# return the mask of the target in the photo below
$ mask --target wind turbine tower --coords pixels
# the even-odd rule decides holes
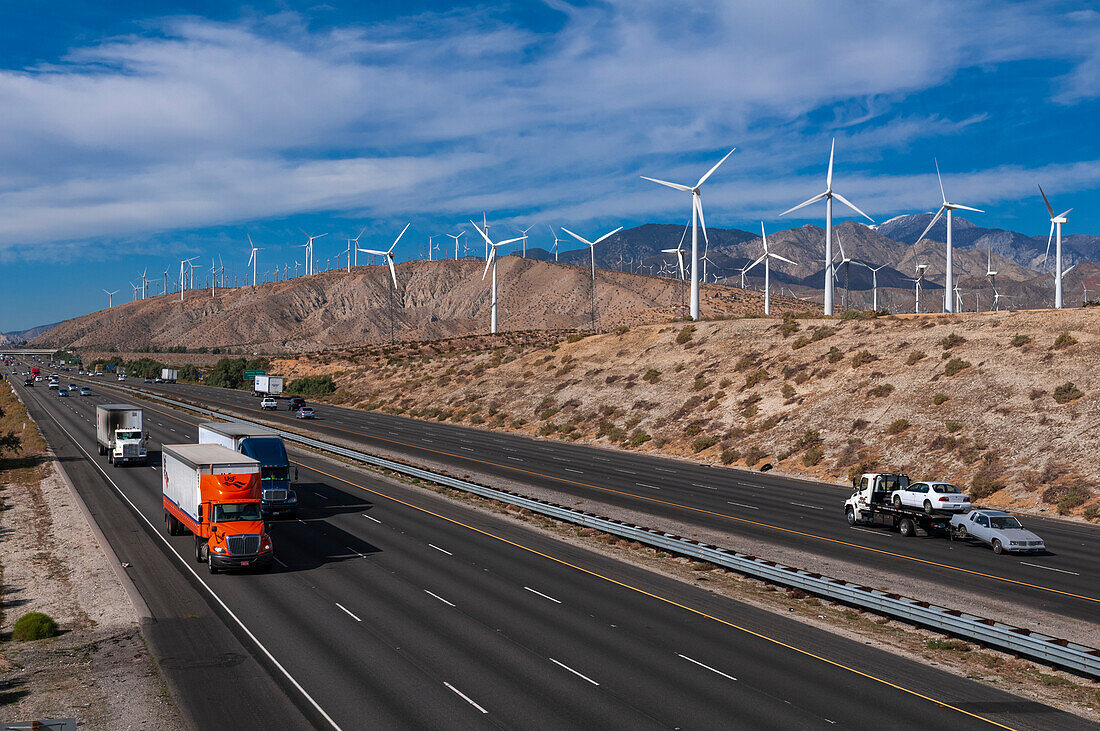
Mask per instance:
[[[596,268],[594,256],[594,251],[595,245],[603,241],[622,230],[622,226],[602,236],[594,241],[590,241],[563,227],[562,230],[576,239],[581,242],[587,244],[590,250],[591,270],[591,325],[594,332],[596,330],[598,317],[595,274]],[[523,232],[525,238],[527,232]]]
[[[491,266],[492,270],[491,289],[491,325],[490,330],[491,334],[497,334],[497,282],[496,257],[495,253],[498,247],[519,241],[519,237],[510,239],[496,243],[492,242],[486,231],[480,228],[471,220],[470,222],[483,238],[485,240],[487,253],[485,270],[483,276],[483,281]]]
[[[1045,262],[1049,254],[1051,239],[1056,233],[1056,259],[1055,282],[1055,308],[1060,310],[1063,306],[1063,293],[1062,280],[1065,273],[1062,269],[1062,225],[1068,221],[1066,217],[1073,209],[1069,209],[1055,216],[1051,205],[1041,187],[1038,186],[1049,214],[1051,226],[1046,253],[1044,257]]]
[[[946,254],[945,277],[944,311],[949,313],[954,311],[952,300],[953,284],[953,259],[952,246],[953,210],[963,210],[984,213],[982,210],[967,206],[948,202],[946,198],[938,165],[938,160],[934,160],[941,194],[942,204],[939,210],[921,235],[917,240],[918,244],[932,228],[942,215],[946,212]]]

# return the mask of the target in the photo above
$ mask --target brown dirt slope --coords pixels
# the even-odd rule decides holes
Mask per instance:
[[[854,471],[877,468],[908,471],[913,477],[951,479],[987,503],[1018,509],[1049,509],[1095,519],[1100,511],[1093,485],[1100,476],[1100,381],[1093,366],[1100,351],[1100,309],[892,317],[846,320],[753,318],[697,323],[649,324],[570,341],[470,339],[340,351],[276,362],[284,375],[331,373],[340,387],[332,401],[419,417],[685,456],[704,461],[754,467],[769,462],[782,470],[842,482]]]
[[[352,343],[375,343],[389,340],[389,280],[385,268],[362,266],[258,286],[218,291],[213,299],[208,290],[190,290],[181,304],[178,295],[158,296],[121,305],[69,320],[34,339],[33,346],[128,351],[148,345],[198,347],[244,348],[261,352],[305,351]],[[476,261],[418,261],[399,264],[395,335],[397,340],[431,340],[487,331],[490,317],[489,282],[482,279],[483,264]],[[590,274],[588,268],[502,256],[498,266],[498,314],[501,330],[566,329],[588,327],[590,307]],[[615,271],[597,270],[598,309],[601,328],[611,329],[621,323],[668,320],[682,313],[680,281]],[[722,316],[737,316],[761,311],[761,294],[710,284],[703,289],[705,311]],[[776,312],[810,307],[794,299],[775,297]]]

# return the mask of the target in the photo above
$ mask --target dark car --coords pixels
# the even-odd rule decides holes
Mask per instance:
[[[305,403],[303,398],[299,397],[292,397],[289,401],[288,406],[288,410],[295,411],[302,407]]]
[[[33,387],[35,382],[33,378],[27,378],[25,379],[24,380],[24,385],[28,387]]]

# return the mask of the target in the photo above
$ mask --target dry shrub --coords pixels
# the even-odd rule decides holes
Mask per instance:
[[[944,374],[949,377],[953,376],[966,369],[971,367],[971,363],[959,358],[951,358],[945,365]]]
[[[910,353],[907,362],[907,364],[911,366],[915,364],[926,357],[924,351],[914,351]]]
[[[910,424],[909,420],[901,418],[895,420],[886,428],[886,434],[893,435],[900,434],[909,428]]]
[[[1055,388],[1053,393],[1053,397],[1057,403],[1062,404],[1068,403],[1080,398],[1085,394],[1077,388],[1073,382],[1067,382]]]
[[[1061,349],[1075,345],[1078,341],[1067,332],[1062,332],[1055,340],[1052,346],[1053,349]]]

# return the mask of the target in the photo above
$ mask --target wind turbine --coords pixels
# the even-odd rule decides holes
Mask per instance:
[[[954,289],[956,308],[957,311],[961,312],[963,308],[962,303],[962,294],[957,282],[955,283]]]
[[[596,330],[597,310],[596,285],[595,272],[596,268],[594,256],[594,251],[595,245],[603,241],[622,230],[622,226],[602,236],[594,241],[590,241],[563,227],[562,230],[572,236],[579,241],[588,245],[590,250],[591,269],[592,323],[592,329]],[[527,232],[523,232],[525,237]]]
[[[764,254],[750,265],[748,269],[755,267],[759,263],[763,262],[765,267],[764,302],[764,315],[770,315],[770,259],[774,258],[788,263],[795,264],[795,262],[769,250],[763,221],[761,221],[762,241],[764,250]]]
[[[364,249],[361,250],[365,253],[382,257],[388,266],[391,275],[390,300],[390,341],[393,342],[394,337],[393,333],[394,327],[394,301],[397,284],[393,253],[394,249],[411,224],[410,221],[404,228],[391,245],[387,251]]]
[[[486,244],[486,266],[483,275],[483,282],[491,265],[492,269],[491,292],[491,334],[497,334],[497,274],[495,253],[498,247],[519,241],[519,237],[495,243],[489,237],[486,230],[482,230],[471,220],[470,222],[483,238]]]
[[[826,264],[824,290],[824,315],[833,316],[832,243],[833,213],[833,199],[836,198],[857,213],[873,222],[874,220],[841,195],[832,190],[832,182],[835,147],[835,139],[833,137],[830,155],[825,191],[784,212],[779,216],[784,216],[798,209],[822,200],[826,200],[825,260]]]
[[[741,282],[741,289],[745,290],[745,275],[748,270],[752,268],[753,264],[751,261],[750,263],[740,269],[739,271]]]
[[[306,250],[306,269],[305,274],[308,275],[314,274],[314,257],[313,244],[315,239],[328,234],[326,233],[312,236],[306,233],[304,230],[300,229],[305,236],[309,239],[305,246]]]
[[[953,265],[952,246],[953,210],[963,210],[984,213],[982,210],[967,206],[948,202],[942,183],[942,179],[938,165],[938,160],[934,159],[939,185],[941,191],[942,205],[922,234],[918,237],[917,242],[923,239],[942,215],[946,212],[946,255],[944,312],[954,312],[952,305],[951,294],[953,290]]]
[[[919,315],[920,296],[921,286],[928,264],[916,264],[916,278],[910,279],[915,285],[915,313]]]
[[[104,289],[103,291],[108,294],[109,300],[109,309],[113,307],[113,295],[118,293],[118,290],[112,292]]]
[[[864,262],[856,261],[856,264],[863,266],[871,271],[873,279],[873,311],[878,312],[877,293],[877,272],[888,265],[881,265],[877,267],[872,267]]]
[[[1055,308],[1060,309],[1063,305],[1062,280],[1064,274],[1062,270],[1062,225],[1068,221],[1066,217],[1073,209],[1069,209],[1055,217],[1052,206],[1042,190],[1041,186],[1038,186],[1049,214],[1051,226],[1046,253],[1044,257],[1044,264],[1049,256],[1051,237],[1056,234],[1056,260],[1055,283]]]
[[[179,276],[180,288],[180,301],[184,302],[184,294],[187,287],[187,275],[186,268],[193,260],[199,257],[194,257],[186,260],[177,258],[180,262],[180,272]]]
[[[522,244],[522,258],[526,258],[526,245],[528,236],[527,235],[529,230],[534,226],[530,226],[526,229],[522,229],[517,227],[514,229],[521,234]]]
[[[990,281],[992,289],[996,292],[995,282],[995,278],[998,272],[992,269],[991,264],[991,248],[987,248],[987,269],[986,276]]]
[[[142,292],[141,298],[142,300],[146,299],[147,293],[147,285],[148,281],[146,277],[147,277],[147,266],[143,271],[141,275],[141,280],[142,284],[141,288]]]
[[[548,225],[554,238],[553,250],[554,256],[554,261],[558,263],[559,247],[559,243],[560,241],[557,235],[552,226]]]
[[[465,231],[461,231],[458,235],[449,234],[445,234],[450,238],[454,239],[455,247],[455,261],[457,261],[459,257],[459,239],[467,233]]]
[[[848,311],[848,301],[850,290],[850,265],[852,261],[851,257],[846,257],[840,236],[838,231],[837,237],[837,241],[840,252],[841,260],[838,264],[843,264],[845,272],[845,287],[844,296],[842,300],[842,310]]]
[[[683,241],[683,236],[681,241],[676,248],[661,250],[661,253],[672,253],[676,255],[679,271],[681,283],[680,289],[681,297],[681,301],[680,306],[683,307],[684,303],[684,284],[686,277],[684,258],[684,251],[682,247]]]
[[[685,185],[642,176],[642,178],[683,192],[690,192],[692,196],[692,220],[691,273],[690,316],[692,320],[698,320],[700,316],[699,310],[698,231],[701,224],[703,231],[704,239],[707,240],[705,221],[702,210],[700,187],[737,148],[733,148],[724,157],[702,176],[694,186]]]
[[[257,252],[264,249],[255,247],[255,246],[250,237],[250,234],[246,234],[251,248],[250,260],[246,266],[251,265],[253,269],[253,286],[257,286],[257,269],[258,259]]]

